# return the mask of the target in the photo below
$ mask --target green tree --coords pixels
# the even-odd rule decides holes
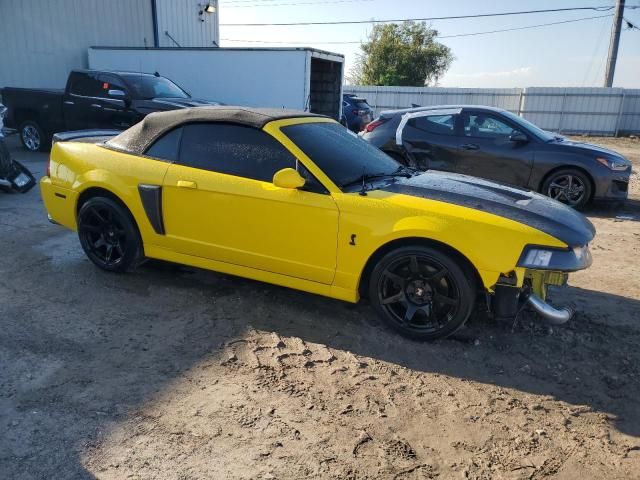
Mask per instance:
[[[438,34],[437,30],[430,27],[423,22],[413,22],[409,21],[401,24],[379,24],[374,26],[370,34],[367,42],[361,45],[362,53],[358,55],[358,59],[348,78],[351,83],[361,85],[422,86],[435,84],[442,75],[446,72],[454,58],[449,48],[435,40]]]

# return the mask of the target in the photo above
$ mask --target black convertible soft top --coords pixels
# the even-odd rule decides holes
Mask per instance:
[[[143,154],[150,145],[161,135],[174,128],[187,123],[209,122],[232,123],[260,129],[270,122],[276,120],[294,118],[309,117],[328,118],[324,116],[295,110],[221,106],[205,106],[174,110],[165,112],[157,112],[149,114],[140,122],[107,141],[105,145],[110,148],[138,155]]]

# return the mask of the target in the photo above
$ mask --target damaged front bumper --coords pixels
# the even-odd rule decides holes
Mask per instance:
[[[523,277],[519,282],[515,272],[501,276],[494,288],[494,294],[491,299],[491,309],[496,318],[507,319],[514,319],[524,307],[530,307],[544,320],[548,323],[556,325],[565,323],[572,318],[574,311],[569,307],[556,308],[546,302],[548,286],[563,286],[567,284],[569,273],[588,268],[592,263],[592,257],[587,245],[580,247],[563,249],[535,246],[529,246],[525,248],[518,263],[518,269]]]

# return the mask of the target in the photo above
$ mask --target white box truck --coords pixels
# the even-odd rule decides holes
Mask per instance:
[[[154,48],[120,47],[90,47],[88,52],[89,68],[100,70],[156,72],[174,81],[195,97],[213,100],[233,105],[295,109],[326,115],[339,120],[342,112],[342,89],[344,69],[344,55],[308,48]]]

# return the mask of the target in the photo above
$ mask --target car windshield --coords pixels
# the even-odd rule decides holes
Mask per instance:
[[[322,123],[316,122],[284,126],[282,130],[338,187],[350,186],[364,177],[383,177],[387,175],[395,175],[402,168],[400,164],[368,142],[351,133],[340,124],[331,122]]]
[[[123,76],[135,98],[146,100],[156,98],[189,98],[188,94],[178,86],[167,78],[148,75],[126,75]]]
[[[543,130],[534,124],[523,118],[508,111],[504,111],[502,114],[516,123],[522,126],[529,131],[540,138],[542,141],[548,142],[554,140],[555,136],[544,130]]]

